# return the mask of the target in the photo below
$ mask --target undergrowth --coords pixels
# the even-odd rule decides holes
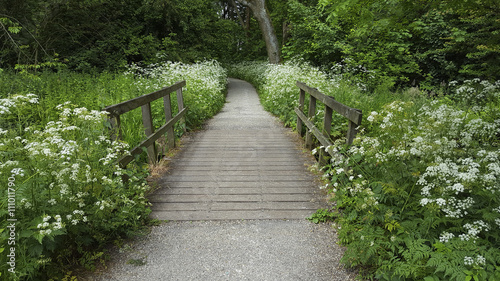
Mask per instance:
[[[348,266],[358,267],[361,278],[375,280],[500,280],[500,164],[500,82],[493,83],[476,79],[461,83],[451,82],[442,90],[442,94],[431,97],[413,88],[396,94],[388,91],[366,92],[359,82],[352,83],[335,74],[325,73],[305,63],[291,61],[282,65],[270,65],[259,63],[252,69],[252,63],[236,65],[230,73],[253,82],[260,91],[261,99],[266,109],[280,117],[288,125],[295,127],[293,109],[297,104],[299,90],[294,82],[300,80],[347,105],[364,110],[360,131],[352,146],[346,146],[343,138],[347,123],[339,116],[335,116],[331,138],[335,145],[325,148],[340,155],[322,168],[329,182],[327,187],[336,204],[336,225],[340,241],[347,249],[341,261]],[[322,116],[321,110],[312,120],[321,125]],[[264,69],[264,73],[255,73],[255,68]]]
[[[66,72],[27,74],[0,72],[0,82],[3,86],[0,90],[0,185],[0,279],[5,280],[73,280],[72,270],[76,265],[92,271],[107,259],[106,247],[112,243],[136,234],[149,224],[149,202],[144,196],[150,189],[146,181],[148,174],[147,166],[140,162],[134,162],[122,170],[115,161],[144,137],[140,109],[132,112],[122,119],[125,141],[111,141],[106,112],[101,111],[103,107],[158,90],[184,78],[188,82],[184,93],[185,103],[190,113],[186,116],[188,128],[194,128],[216,113],[223,106],[226,83],[225,71],[214,61],[189,65],[169,63],[141,68],[133,66],[127,74],[108,74],[89,75]],[[153,104],[155,124],[164,124],[163,110],[160,104]],[[123,181],[124,174],[128,177],[128,181]]]

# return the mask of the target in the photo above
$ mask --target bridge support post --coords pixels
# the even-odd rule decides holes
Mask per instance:
[[[151,136],[154,132],[154,130],[151,111],[151,105],[152,104],[148,103],[141,106],[142,112],[142,116],[144,128],[145,133],[147,137]],[[154,143],[147,148],[148,159],[150,163],[153,163],[157,162],[157,157],[156,144]]]

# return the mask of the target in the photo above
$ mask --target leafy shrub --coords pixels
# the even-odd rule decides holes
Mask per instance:
[[[128,143],[136,143],[144,138],[140,110],[132,111],[122,119],[126,142],[118,141],[111,142],[105,112],[100,111],[104,106],[113,104],[154,91],[183,79],[188,81],[184,93],[185,103],[189,108],[188,125],[194,127],[217,112],[223,106],[226,81],[225,70],[215,61],[189,65],[171,63],[167,65],[136,69],[144,72],[140,75],[104,73],[96,76],[63,72],[23,76],[0,72],[0,80],[5,86],[0,91],[0,150],[0,183],[4,188],[0,189],[0,272],[1,276],[14,280],[45,280],[61,278],[71,278],[70,266],[79,265],[91,270],[106,259],[105,245],[135,233],[148,224],[149,204],[144,195],[149,189],[145,180],[148,172],[139,165],[120,170],[115,161],[131,147]],[[161,101],[152,105],[156,124],[164,122],[162,105]],[[125,184],[122,180],[123,174],[129,178]]]
[[[167,85],[171,85],[182,80],[186,80],[186,87],[183,92],[184,100],[184,104],[189,107],[186,118],[188,128],[194,129],[200,126],[203,122],[217,113],[223,107],[225,100],[224,94],[227,84],[227,71],[216,61],[206,61],[193,64],[186,64],[175,62],[168,62],[160,64],[154,64],[143,67],[136,65],[131,65],[127,73],[138,77],[136,84],[139,87],[149,89],[160,89]],[[177,105],[177,99],[173,98],[172,103]],[[163,111],[159,107],[157,111]],[[173,114],[177,114],[175,110]]]
[[[132,168],[122,170],[114,162],[129,146],[121,141],[109,142],[108,130],[105,124],[106,113],[74,106],[68,102],[55,108],[59,116],[58,121],[50,121],[44,125],[25,118],[22,113],[37,111],[38,99],[33,95],[17,95],[0,101],[2,112],[0,140],[0,181],[2,186],[9,187],[1,190],[2,196],[0,213],[2,218],[0,229],[10,229],[0,235],[0,243],[10,254],[15,253],[14,260],[2,254],[0,268],[2,275],[14,280],[23,279],[34,280],[47,279],[50,271],[61,272],[68,260],[92,268],[95,261],[102,260],[102,247],[114,239],[134,233],[146,223],[149,211],[144,194],[147,189],[143,171]],[[122,180],[121,175],[130,175],[130,180],[126,185]]]
[[[454,82],[449,85],[449,95],[426,100],[413,88],[400,95],[380,92],[369,94],[330,75],[318,75],[305,64],[286,65],[269,67],[260,87],[263,102],[268,104],[267,108],[288,120],[293,120],[292,108],[297,102],[298,90],[291,85],[298,78],[351,106],[363,109],[364,117],[360,131],[352,146],[346,147],[340,137],[329,150],[339,152],[339,157],[323,168],[326,178],[330,179],[329,188],[339,209],[337,223],[340,242],[348,248],[342,260],[346,265],[358,267],[365,278],[383,280],[500,280],[500,246],[498,242],[500,234],[500,201],[498,195],[500,184],[500,141],[500,84],[475,79],[459,84]]]

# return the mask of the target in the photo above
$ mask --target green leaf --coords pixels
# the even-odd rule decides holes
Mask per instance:
[[[9,32],[15,34],[19,33],[22,28],[18,26],[10,26],[12,27],[8,27]]]

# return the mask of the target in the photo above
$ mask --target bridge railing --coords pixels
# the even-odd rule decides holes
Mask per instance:
[[[330,136],[332,125],[332,115],[334,110],[349,120],[348,128],[346,138],[346,143],[351,145],[357,133],[357,129],[361,123],[362,119],[362,112],[361,110],[349,107],[337,101],[333,98],[322,93],[317,89],[309,86],[304,83],[297,81],[296,85],[300,88],[299,101],[299,107],[294,109],[297,116],[297,131],[301,136],[303,125],[307,126],[305,142],[307,148],[312,149],[313,142],[312,139],[312,135],[314,135],[324,148],[327,148],[333,145]],[[316,104],[319,99],[325,106],[325,111],[323,123],[323,130],[318,129],[311,120],[316,114]],[[310,95],[308,112],[307,116],[303,113],[306,93]],[[319,161],[322,162],[326,151],[331,157],[336,157],[332,151],[328,149],[323,149],[322,150]]]
[[[134,156],[143,152],[143,148],[147,148],[148,160],[153,163],[157,161],[157,157],[156,140],[166,133],[167,135],[167,145],[169,149],[175,147],[175,142],[174,125],[183,118],[187,110],[184,106],[183,100],[182,89],[186,84],[185,80],[152,93],[148,94],[117,104],[106,107],[104,110],[109,112],[109,121],[111,125],[112,135],[112,139],[122,139],[120,115],[140,107],[142,111],[142,119],[145,133],[147,138],[131,150],[129,155],[124,156],[118,160],[120,167],[124,167],[134,160]],[[163,98],[166,123],[155,131],[151,111],[151,102]],[[176,116],[172,117],[172,109],[170,93],[176,92],[177,100],[178,112]]]

